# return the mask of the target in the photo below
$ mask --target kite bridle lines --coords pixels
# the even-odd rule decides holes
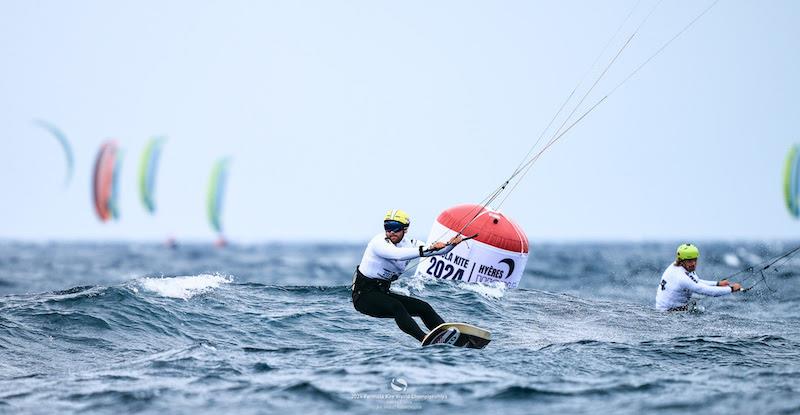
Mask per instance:
[[[536,150],[542,139],[567,106],[588,75],[620,32],[638,6],[640,2],[636,3],[596,59],[594,63],[572,91],[542,132],[538,139],[526,154],[520,163],[507,179],[480,203],[481,209],[477,209],[474,215],[462,228],[459,233],[464,231],[475,220],[482,210],[486,208],[504,193],[503,199],[495,206],[498,211],[543,154],[551,147],[627,82],[679,37],[684,33],[717,4],[719,0],[715,0],[697,15],[609,91],[586,110],[573,120],[580,107],[626,49],[663,0],[659,0],[637,26],[617,51],[578,102],[574,106],[569,114],[553,133],[541,149]],[[511,188],[506,190],[510,184]]]
[[[757,275],[761,277],[748,287],[740,289],[743,292],[749,291],[758,285],[763,282],[770,292],[774,292],[776,291],[768,286],[764,272],[771,268],[776,270],[793,256],[800,252],[800,246],[799,246],[777,256],[770,258],[755,265],[746,268],[728,277],[731,279],[737,276],[746,273],[750,274],[741,281],[744,283]]]
[[[547,142],[536,152],[537,148],[560,115],[564,112],[570,102],[601,58],[641,3],[639,0],[633,7],[599,54],[590,68],[568,95],[533,145],[529,149],[519,164],[506,180],[480,202],[476,207],[465,214],[459,221],[470,218],[457,232],[461,235],[468,226],[472,224],[487,207],[504,194],[503,198],[496,206],[494,210],[499,210],[504,203],[530,171],[534,165],[544,153],[634,76],[717,4],[720,0],[715,0],[697,15],[602,97],[573,120],[581,106],[630,44],[663,0],[657,2],[619,48],[577,103],[572,108],[569,114],[552,134]],[[410,264],[407,271],[417,264]],[[444,232],[437,240],[445,236]]]

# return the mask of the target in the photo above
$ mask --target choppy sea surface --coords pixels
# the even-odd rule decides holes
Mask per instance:
[[[89,243],[28,243],[0,241],[0,413],[291,413],[318,414],[336,412],[363,414],[390,412],[527,414],[532,413],[800,413],[800,254],[745,281],[745,286],[759,283],[747,293],[717,298],[699,298],[694,312],[662,313],[653,309],[656,286],[678,243],[533,244],[526,272],[517,290],[406,277],[395,283],[395,289],[427,300],[448,321],[465,321],[493,331],[493,340],[485,350],[472,350],[442,346],[423,349],[390,320],[369,318],[353,310],[348,287],[364,246],[281,244],[217,248],[198,244],[169,249],[157,244]],[[780,254],[799,244],[794,242],[701,243],[702,256],[698,270],[702,278],[717,279]]]

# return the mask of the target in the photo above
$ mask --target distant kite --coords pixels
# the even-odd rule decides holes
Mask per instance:
[[[74,166],[74,160],[71,147],[65,135],[55,126],[43,120],[34,120],[33,123],[38,126],[46,130],[58,140],[65,154],[67,166],[67,172],[65,180],[65,186],[69,186],[73,174]]]
[[[798,204],[798,193],[800,193],[800,145],[795,145],[791,147],[786,159],[784,171],[784,198],[786,206],[790,214],[796,218],[800,217],[800,207]]]
[[[156,208],[154,199],[155,183],[161,151],[163,145],[166,139],[162,137],[155,137],[149,141],[143,153],[140,161],[139,176],[139,188],[141,201],[147,211],[151,214],[155,213]]]
[[[112,177],[111,196],[108,202],[109,209],[114,220],[119,220],[119,207],[118,203],[120,187],[119,186],[119,178],[121,174],[121,168],[123,157],[123,151],[118,149],[116,155],[114,164]]]
[[[116,200],[118,196],[118,188],[117,184],[119,175],[119,154],[117,142],[114,140],[109,140],[102,144],[96,158],[92,183],[93,185],[93,200],[96,212],[100,220],[104,222],[112,218],[118,218],[118,210]]]
[[[225,158],[217,161],[213,166],[209,182],[207,198],[207,208],[208,218],[212,228],[216,232],[221,236],[222,232],[221,216],[227,176],[228,174],[229,159]]]

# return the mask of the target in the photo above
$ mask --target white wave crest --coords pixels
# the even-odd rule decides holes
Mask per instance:
[[[222,284],[226,284],[232,282],[232,278],[225,276],[206,274],[192,276],[185,276],[158,278],[145,278],[140,280],[140,284],[143,289],[154,292],[164,297],[177,298],[187,300],[196,295],[205,293],[213,289],[217,288]]]
[[[459,288],[466,290],[475,292],[489,298],[502,298],[507,288],[506,284],[501,281],[492,281],[494,282],[480,283],[460,283]]]
[[[405,278],[401,278],[392,284],[391,291],[399,294],[408,296],[412,295],[412,292],[418,293],[422,293],[426,287],[427,284],[435,284],[439,282],[436,278],[415,274]]]
[[[477,293],[485,297],[498,299],[503,297],[507,288],[506,284],[501,281],[485,282],[460,282],[456,281],[440,280],[434,277],[419,275],[415,275],[411,277],[402,279],[391,286],[391,291],[408,296],[413,294],[411,292],[422,293],[428,284],[444,284],[455,283],[458,288]]]
[[[737,249],[737,254],[742,260],[746,262],[750,265],[760,264],[763,260],[760,256],[749,251],[743,248]]]
[[[740,267],[741,265],[741,261],[738,256],[732,253],[727,253],[723,256],[723,260],[725,264],[731,267]]]

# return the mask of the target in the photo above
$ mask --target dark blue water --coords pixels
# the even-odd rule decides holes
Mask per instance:
[[[512,290],[426,280],[402,279],[396,288],[427,300],[448,320],[470,322],[493,331],[493,341],[484,351],[441,347],[422,349],[389,320],[371,319],[352,310],[348,287],[363,246],[299,245],[233,246],[223,250],[198,245],[169,250],[157,245],[113,244],[28,244],[0,241],[0,412],[185,413],[362,413],[417,411],[428,413],[688,413],[800,413],[800,259],[768,269],[766,282],[739,296],[700,299],[694,313],[660,313],[651,308],[660,274],[672,258],[676,244],[562,244],[534,246],[520,289]],[[792,243],[703,244],[699,270],[702,277],[713,280],[793,248]]]

